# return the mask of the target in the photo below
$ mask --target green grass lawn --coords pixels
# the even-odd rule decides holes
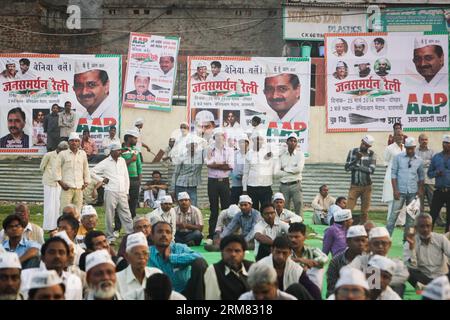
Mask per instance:
[[[393,244],[390,251],[389,256],[402,259],[402,229],[396,228],[393,235]],[[305,211],[305,223],[308,227],[308,234],[313,232],[322,237],[327,226],[313,225],[312,220],[312,213],[309,211]],[[43,215],[42,205],[30,205],[30,211],[31,221],[39,225],[42,225]],[[214,263],[220,260],[220,252],[206,252],[203,247],[199,246],[200,247],[193,247],[193,249],[202,254],[208,263],[209,264]],[[384,226],[386,221],[386,212],[371,212],[368,217],[379,226]],[[104,207],[95,207],[99,216],[97,229],[105,231],[105,224]],[[0,222],[9,214],[14,212],[14,205],[0,205]],[[407,287],[404,298],[406,300],[416,300],[420,298],[420,296],[416,295],[414,288],[407,283]],[[306,241],[307,245],[322,248],[322,240],[313,237]],[[202,210],[204,221],[204,233],[206,236],[208,227],[209,210],[205,209]],[[151,211],[151,209],[145,208],[138,208],[137,211],[138,215],[142,215]],[[246,258],[250,260],[254,260],[254,252],[246,251]],[[323,292],[325,298],[326,286],[326,280],[325,278]],[[444,228],[438,228],[434,231],[442,233]],[[120,242],[120,238],[116,243],[116,249]]]

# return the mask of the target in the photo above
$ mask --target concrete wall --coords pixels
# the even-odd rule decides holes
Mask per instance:
[[[326,133],[326,120],[325,122],[326,111],[326,107],[311,107],[310,118],[310,156],[306,163],[344,163],[348,152],[351,148],[359,146],[361,139],[366,133],[362,132],[352,133]],[[174,106],[172,112],[168,113],[164,112],[153,111],[124,108],[122,112],[122,129],[125,130],[130,127],[136,118],[141,117],[145,119],[143,140],[152,150],[156,154],[160,149],[164,150],[167,146],[171,133],[178,128],[179,123],[186,120],[186,108],[181,106]],[[386,145],[389,132],[369,132],[375,139],[375,143],[373,149],[378,155],[378,164],[383,165],[383,155]],[[429,147],[437,151],[442,151],[442,146],[441,139],[444,131],[433,131],[431,132],[426,132],[429,137]],[[144,155],[145,161],[150,161],[155,157],[145,150]],[[406,132],[407,135],[418,139],[420,132]]]

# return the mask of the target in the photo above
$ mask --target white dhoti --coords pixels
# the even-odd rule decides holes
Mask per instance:
[[[57,220],[60,215],[60,200],[61,188],[58,183],[58,186],[52,186],[44,185],[44,209],[43,230],[53,230],[57,228]]]

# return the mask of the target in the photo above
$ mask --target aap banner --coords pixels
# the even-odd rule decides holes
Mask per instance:
[[[170,111],[172,103],[172,96],[175,84],[177,60],[179,44],[179,38],[175,37],[167,37],[135,33],[131,33],[128,54],[128,63],[125,83],[124,88],[124,104],[128,107],[159,110],[162,111]]]
[[[43,127],[45,117],[50,114],[52,105],[57,104],[61,111],[66,101],[70,101],[76,116],[75,130],[81,134],[84,129],[89,129],[99,148],[104,137],[108,135],[109,126],[118,126],[120,118],[121,57],[112,55],[105,56],[99,55],[51,55],[29,54],[1,54],[0,59],[0,100],[1,104],[0,113],[0,154],[26,154],[33,155],[44,154],[46,150],[47,137]]]
[[[448,34],[406,32],[401,33],[335,34],[326,34],[327,102],[327,132],[364,131],[391,131],[394,123],[401,122],[405,130],[449,130],[449,104],[448,100],[449,90],[448,67]]]
[[[225,57],[194,56],[188,58],[188,119],[191,125],[191,130],[195,130],[200,136],[208,139],[212,134],[212,130],[216,127],[224,127],[229,139],[249,132],[253,129],[251,121],[254,116],[258,116],[262,121],[259,127],[266,133],[268,140],[274,142],[285,141],[288,135],[293,132],[297,133],[302,151],[307,152],[308,148],[309,99],[310,85],[310,58]]]

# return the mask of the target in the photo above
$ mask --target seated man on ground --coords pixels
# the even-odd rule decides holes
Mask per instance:
[[[258,261],[267,256],[270,255],[274,239],[281,236],[287,236],[289,225],[278,218],[273,204],[269,203],[261,206],[261,214],[264,220],[260,220],[255,226],[254,230],[255,236],[255,260]]]
[[[335,204],[336,199],[328,194],[328,185],[322,185],[319,189],[319,194],[317,194],[311,204],[311,206],[314,210],[313,217],[313,224],[320,224],[327,225],[329,224],[327,220],[328,212],[329,207]]]
[[[172,232],[170,223],[159,221],[152,228],[152,236],[154,244],[150,248],[150,257],[148,265],[159,269],[170,277],[174,290],[184,295],[189,300],[204,300],[205,285],[203,277],[207,268],[207,264],[200,254],[194,251],[184,244],[176,243],[172,242]]]
[[[229,224],[224,229],[220,236],[222,240],[226,236],[235,233],[239,228],[241,231],[241,233],[244,237],[247,243],[247,248],[252,251],[255,247],[254,240],[254,228],[257,223],[262,219],[260,212],[252,208],[252,199],[247,195],[241,195],[239,199],[240,212],[237,213]]]
[[[368,281],[369,286],[370,290],[370,300],[402,300],[398,294],[389,286],[395,271],[396,267],[395,263],[390,259],[384,256],[374,255],[370,260],[368,264],[369,267],[366,271],[366,275],[367,279],[373,281]]]
[[[255,263],[256,264],[266,264],[275,268],[278,278],[278,287],[281,291],[285,291],[293,295],[300,300],[309,300],[313,299],[317,300],[321,300],[321,294],[319,288],[310,280],[305,271],[300,265],[296,263],[290,258],[291,254],[290,242],[286,235],[282,237],[277,237],[273,242],[272,249],[272,253],[268,256]]]
[[[175,242],[180,243],[186,244],[189,246],[199,246],[203,238],[202,229],[203,231],[203,219],[201,211],[196,207],[192,205],[188,192],[180,192],[178,195],[178,200],[179,206],[175,208],[176,217],[177,221],[175,237]]]
[[[280,193],[275,193],[272,199],[272,201],[274,205],[276,210],[277,216],[280,220],[287,223],[302,222],[303,218],[299,215],[298,215],[291,211],[285,208],[285,198],[283,194],[279,192]]]
[[[326,229],[323,240],[323,247],[322,251],[327,255],[331,252],[333,257],[345,250],[346,246],[346,235],[347,231],[353,222],[351,210],[347,209],[343,209],[335,212],[334,215],[334,223],[330,227]]]
[[[160,206],[147,214],[145,216],[152,226],[159,221],[164,221],[170,223],[172,227],[173,231],[173,235],[175,238],[176,228],[176,219],[177,219],[175,210],[173,207],[173,203],[171,195],[166,195],[160,199]]]
[[[347,248],[342,252],[336,255],[331,261],[328,267],[327,274],[327,298],[334,293],[336,283],[339,277],[340,270],[345,266],[350,264],[357,256],[365,254],[368,250],[368,237],[365,228],[362,226],[358,225],[356,226],[352,226],[348,229],[346,237],[347,244]]]
[[[252,263],[251,261],[245,260],[245,252],[247,248],[247,244],[244,238],[240,235],[233,235],[225,236],[220,243],[221,254],[222,258],[219,262],[209,266],[205,273],[204,278],[206,292],[205,293],[205,300],[237,300],[243,293],[247,292],[250,288],[247,281],[248,271]]]
[[[91,205],[87,205],[82,208],[81,217],[81,224],[78,230],[76,238],[76,243],[81,245],[83,249],[85,249],[84,244],[84,238],[89,231],[95,230],[96,227],[98,222],[98,216],[95,208]]]
[[[216,251],[220,251],[220,235],[224,229],[232,220],[236,214],[240,212],[240,208],[236,205],[232,204],[229,208],[221,211],[218,218],[212,242],[209,238],[206,242],[207,242],[204,247],[206,251],[210,251],[211,252]],[[208,241],[209,240],[209,244]]]
[[[249,270],[248,277],[248,281],[251,291],[242,294],[239,298],[239,300],[297,300],[296,297],[279,289],[277,274],[276,270],[272,267],[268,265],[264,264],[253,264]]]
[[[331,205],[328,210],[326,220],[327,224],[331,226],[334,222],[334,216],[335,212],[341,210],[346,209],[347,202],[347,198],[342,196],[341,196],[336,199],[335,204]]]
[[[322,289],[323,278],[325,270],[324,265],[328,262],[328,257],[318,248],[306,246],[304,243],[306,239],[306,226],[302,223],[291,223],[288,232],[288,236],[291,244],[292,254],[291,259],[295,262],[299,263],[303,268],[312,281],[316,284],[319,289]]]
[[[10,252],[15,252],[19,257],[20,262],[22,265],[22,269],[33,268],[37,267],[39,264],[39,250],[41,246],[40,244],[34,241],[28,240],[24,237],[23,233],[26,226],[27,225],[22,218],[17,215],[9,215],[3,220],[2,225],[6,235],[8,239],[3,241],[2,245],[5,251]]]

